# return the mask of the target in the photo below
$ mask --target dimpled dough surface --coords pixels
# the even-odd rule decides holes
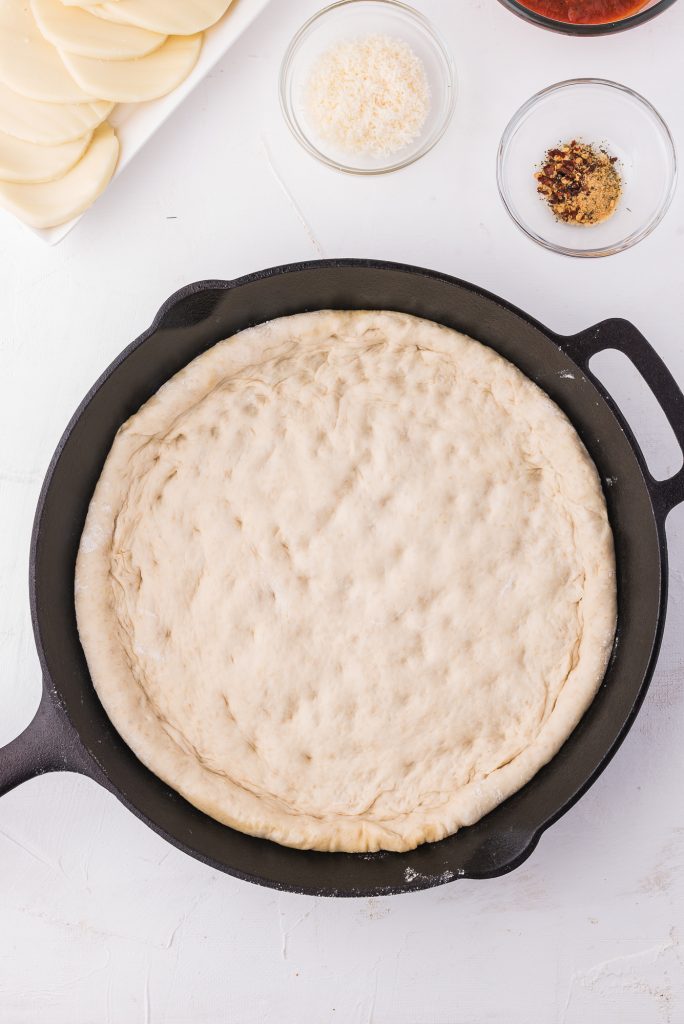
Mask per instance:
[[[95,687],[115,727],[142,761],[196,806],[237,829],[296,847],[346,851],[405,850],[474,822],[523,785],[560,747],[592,700],[604,673],[616,625],[613,542],[597,472],[571,424],[552,401],[507,361],[480,343],[424,320],[387,312],[320,312],[289,317],[253,328],[213,347],[169,381],[118,433],[91,503],[77,561],[76,601],[79,630]]]

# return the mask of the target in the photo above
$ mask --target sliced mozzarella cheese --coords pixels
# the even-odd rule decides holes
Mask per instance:
[[[37,26],[30,9],[29,0],[0,0],[0,81],[13,90],[31,99],[56,103],[75,103],[90,102],[100,97],[87,93],[75,82],[62,61],[56,48],[44,39]]]
[[[61,50],[65,65],[84,90],[96,92],[101,97],[115,102],[130,103],[152,100],[168,93],[185,79],[196,63],[202,45],[202,34],[191,36],[172,36],[158,49],[149,55],[132,60],[104,61],[75,55]]]
[[[40,145],[17,138],[0,131],[0,180],[21,183],[37,183],[51,181],[62,176],[74,166],[83,155],[91,140],[92,133],[88,133],[79,139],[53,146]]]
[[[47,103],[29,99],[9,89],[0,82],[0,130],[17,138],[40,145],[52,146],[76,140],[91,131],[104,121],[114,106],[109,102],[70,104]]]
[[[119,144],[115,134],[109,125],[105,123],[97,128],[88,148],[76,165],[60,178],[43,184],[14,184],[0,181],[0,205],[31,226],[37,228],[53,227],[66,222],[79,215],[102,193],[112,176],[118,159]]]
[[[31,0],[31,10],[40,31],[46,40],[54,46],[81,56],[110,60],[130,59],[146,55],[157,49],[164,43],[167,36],[134,26],[104,21],[78,7],[69,7],[56,0]]]
[[[231,0],[106,0],[106,2],[87,7],[93,14],[107,20],[126,23],[169,35],[191,35],[208,28],[221,18],[230,5]]]

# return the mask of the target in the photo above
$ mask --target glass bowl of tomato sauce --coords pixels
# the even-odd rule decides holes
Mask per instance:
[[[573,35],[594,35],[607,34],[625,30],[645,23],[671,6],[676,0],[499,0],[505,7],[525,20],[544,28]]]

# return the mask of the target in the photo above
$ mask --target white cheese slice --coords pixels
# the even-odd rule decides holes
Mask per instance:
[[[63,5],[59,0],[31,0],[31,10],[40,31],[46,40],[54,46],[82,56],[110,60],[130,59],[146,55],[157,49],[164,43],[166,36],[136,26],[106,22],[82,9]]]
[[[109,125],[105,123],[98,127],[86,152],[76,165],[59,179],[41,184],[16,184],[0,181],[0,205],[34,228],[48,228],[64,223],[79,215],[102,193],[112,176],[118,159],[119,145],[117,137]]]
[[[126,23],[169,35],[191,35],[208,28],[220,19],[230,5],[231,0],[106,0],[106,2],[90,6],[85,9],[107,20]]]
[[[92,133],[88,133],[76,140],[53,146],[38,145],[15,137],[0,131],[0,180],[9,182],[36,183],[51,181],[64,175],[80,160],[91,141]]]
[[[80,56],[64,51],[60,51],[65,64],[82,88],[114,102],[131,103],[148,101],[167,94],[185,79],[196,63],[202,45],[202,34],[191,36],[172,36],[158,49],[146,56],[131,60],[104,61]]]
[[[13,90],[31,99],[56,103],[74,103],[91,102],[99,97],[95,94],[89,94],[76,83],[64,65],[56,48],[46,41],[40,32],[32,15],[28,0],[0,0],[0,81]]]
[[[75,140],[94,129],[105,120],[113,108],[113,104],[109,102],[74,104],[47,103],[29,99],[8,88],[0,82],[0,130],[19,139],[46,146],[57,145]]]

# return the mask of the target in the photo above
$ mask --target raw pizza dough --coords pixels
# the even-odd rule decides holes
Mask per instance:
[[[326,851],[406,850],[475,822],[527,782],[559,750],[596,694],[612,648],[617,606],[612,537],[597,471],[569,421],[542,391],[493,350],[436,324],[393,312],[325,312],[297,315],[255,327],[213,347],[174,377],[119,430],[92,499],[77,559],[75,599],[79,631],[96,690],[112,722],[142,762],[204,812],[237,829],[291,846]]]

